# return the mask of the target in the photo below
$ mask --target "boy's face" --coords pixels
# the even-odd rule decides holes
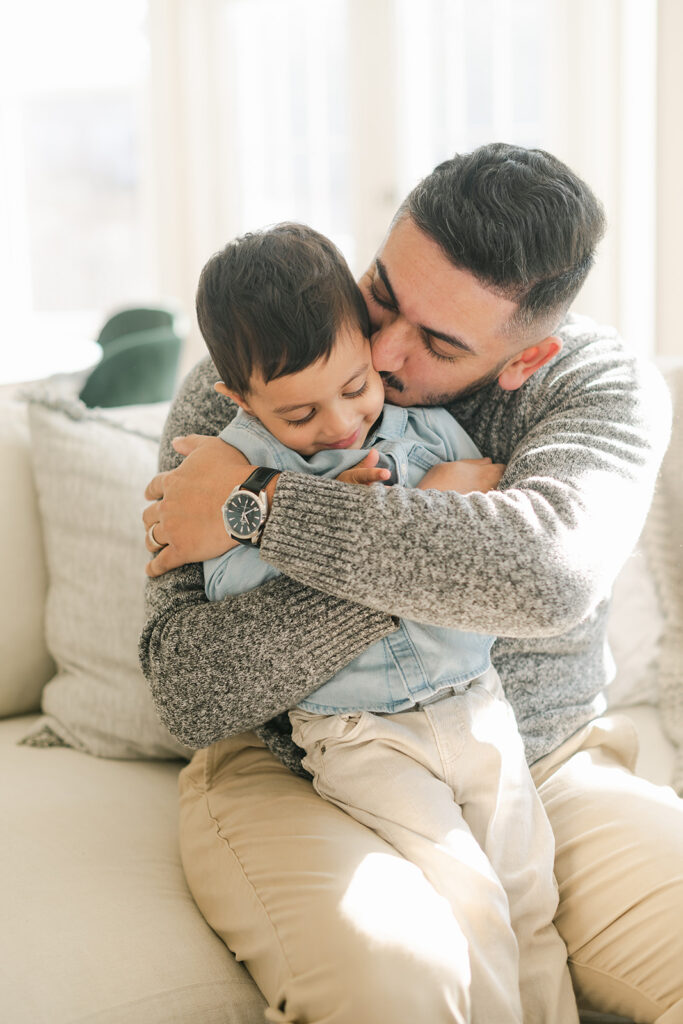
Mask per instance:
[[[250,393],[244,399],[227,389],[221,381],[215,388],[234,400],[246,411],[260,420],[273,436],[286,446],[305,456],[330,448],[358,449],[362,447],[371,427],[381,413],[384,400],[384,388],[379,373],[373,368],[370,344],[358,326],[347,325],[340,329],[328,359],[319,361],[298,372],[266,382],[258,375],[252,375]]]

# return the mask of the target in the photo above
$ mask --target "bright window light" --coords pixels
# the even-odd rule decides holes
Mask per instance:
[[[28,0],[16,5],[0,45],[0,219],[5,229],[0,240],[0,294],[10,327],[11,349],[3,353],[2,380],[24,379],[83,365],[86,339],[94,337],[106,310],[147,296],[154,282],[147,221],[143,205],[144,105],[148,68],[148,44],[145,26],[145,0],[114,0],[95,4],[77,0]]]

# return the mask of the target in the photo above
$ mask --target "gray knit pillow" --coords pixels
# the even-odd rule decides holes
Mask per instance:
[[[172,737],[157,717],[137,657],[137,641],[143,623],[146,552],[141,517],[144,487],[156,470],[159,433],[167,414],[168,405],[112,410],[89,410],[76,400],[33,400],[29,406],[32,460],[42,522],[48,572],[46,619],[47,646],[57,666],[57,674],[44,688],[41,707],[45,714],[25,743],[44,746],[49,737],[97,756],[120,758],[174,758],[192,753]]]
[[[663,462],[652,506],[643,535],[643,542],[659,594],[664,617],[664,628],[658,668],[659,702],[663,728],[677,749],[673,786],[683,796],[683,366],[679,365],[664,372],[674,400],[674,419],[671,443]]]

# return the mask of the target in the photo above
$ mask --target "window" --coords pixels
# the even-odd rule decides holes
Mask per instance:
[[[44,339],[46,353],[94,334],[108,310],[120,304],[167,297],[191,312],[199,270],[210,253],[239,233],[284,219],[307,221],[334,239],[358,274],[371,258],[401,200],[418,179],[451,153],[494,139],[550,149],[584,176],[606,203],[611,229],[580,301],[581,310],[616,325],[646,351],[652,347],[654,314],[656,0],[626,0],[596,5],[590,0],[305,0],[53,0],[27,0],[14,6],[10,27],[0,35],[0,296],[13,339]],[[202,353],[203,343],[195,329],[184,367]]]
[[[347,251],[352,247],[347,151],[349,132],[347,74],[348,37],[345,0],[239,0],[228,0],[222,4],[221,33],[221,99],[232,134],[230,153],[237,162],[235,180],[240,193],[234,230],[238,233],[283,220],[297,220],[309,223],[330,236]]]
[[[144,202],[144,105],[149,61],[145,22],[146,4],[141,0],[93,4],[83,0],[28,0],[14,6],[11,23],[0,44],[0,137],[1,161],[0,220],[5,227],[0,255],[0,293],[11,336],[19,342],[7,356],[15,361],[19,377],[70,366],[64,348],[95,334],[105,311],[129,299],[145,296],[153,285],[153,262]],[[63,357],[51,364],[49,349]],[[26,366],[26,361],[44,360],[40,367]]]
[[[547,81],[548,3],[537,0],[424,0],[418,5],[409,0],[398,0],[396,11],[397,82],[396,113],[398,127],[399,193],[403,195],[439,162],[459,151],[467,151],[489,141],[509,142],[525,146],[540,146],[546,133],[546,108],[540,82]]]

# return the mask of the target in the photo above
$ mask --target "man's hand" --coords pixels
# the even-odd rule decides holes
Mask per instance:
[[[222,506],[233,488],[244,481],[253,469],[242,454],[219,438],[200,435],[191,435],[173,440],[174,449],[186,457],[176,469],[158,474],[148,484],[144,496],[153,503],[145,508],[142,518],[147,531],[153,526],[154,539],[163,547],[146,566],[147,576],[156,577],[181,565],[202,561],[222,554],[238,544],[226,532],[222,517]],[[147,532],[146,545],[151,552],[158,550]]]
[[[497,487],[506,468],[505,464],[494,464],[490,458],[482,458],[444,462],[432,467],[417,485],[418,489],[431,489],[443,491],[455,491],[461,494],[467,494],[473,492],[486,492]]]
[[[391,474],[388,469],[378,467],[379,454],[376,449],[371,449],[365,457],[355,466],[341,473],[336,479],[347,483],[368,485],[377,482],[383,482],[390,479]]]

